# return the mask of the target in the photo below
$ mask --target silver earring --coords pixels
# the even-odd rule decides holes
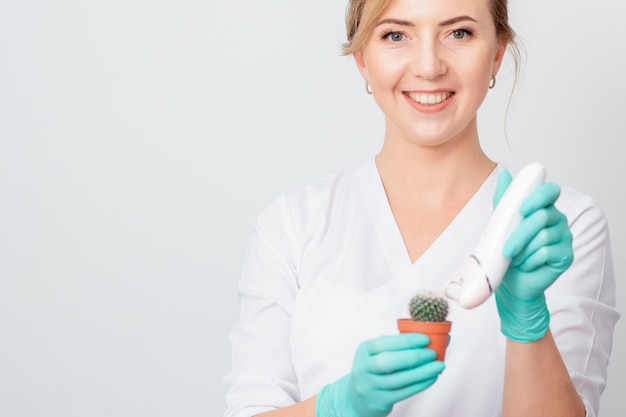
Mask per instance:
[[[365,87],[367,94],[371,95],[372,94],[372,90],[371,89],[368,81],[365,82]]]
[[[489,85],[489,89],[493,89],[495,87],[496,83],[496,76],[494,75],[491,80]]]

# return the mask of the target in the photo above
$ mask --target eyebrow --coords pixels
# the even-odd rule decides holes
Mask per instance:
[[[440,22],[439,25],[440,27],[452,25],[464,21],[470,21],[477,22],[477,20],[467,15],[464,15],[456,17]],[[380,21],[375,25],[378,26],[388,24],[395,24],[403,26],[414,27],[415,25],[410,21],[392,18],[388,18]]]
[[[458,23],[464,21],[468,21],[477,22],[477,20],[467,15],[463,15],[461,16],[455,17],[444,21],[439,23],[439,26],[446,26]]]
[[[412,22],[404,20],[391,18],[387,18],[380,21],[375,25],[378,26],[386,24],[395,24],[403,26],[408,26],[413,27],[415,26]]]

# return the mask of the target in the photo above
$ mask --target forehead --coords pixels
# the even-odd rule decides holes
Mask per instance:
[[[378,20],[392,16],[412,20],[445,19],[454,16],[466,15],[483,19],[491,17],[490,4],[490,0],[392,0],[388,7],[381,12]],[[378,0],[373,3],[381,4],[385,0]]]

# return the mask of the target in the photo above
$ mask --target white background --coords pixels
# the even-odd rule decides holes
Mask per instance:
[[[255,216],[273,197],[377,153],[381,144],[383,120],[349,57],[339,57],[339,44],[345,40],[343,25],[345,1],[243,0],[132,0],[87,1],[0,0],[0,416],[92,417],[105,416],[220,416],[224,409],[221,379],[230,367],[228,331],[238,319],[236,286]],[[491,158],[517,166],[536,159],[546,164],[550,179],[586,192],[598,200],[610,221],[618,286],[618,308],[625,305],[626,242],[624,185],[625,63],[624,30],[625,3],[609,0],[591,2],[512,0],[510,16],[526,50],[524,70],[510,110],[505,139],[504,112],[512,84],[512,63],[508,59],[480,113],[481,139]],[[620,416],[624,409],[626,328],[623,320],[618,324],[601,415]]]

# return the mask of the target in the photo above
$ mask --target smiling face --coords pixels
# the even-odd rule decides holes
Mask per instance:
[[[486,94],[491,78],[498,72],[506,47],[506,41],[498,39],[488,0],[395,0],[380,16],[361,48],[354,55],[361,74],[370,85],[374,98],[386,116],[387,140],[402,139],[428,146],[435,146],[455,140],[477,139],[476,113]]]

